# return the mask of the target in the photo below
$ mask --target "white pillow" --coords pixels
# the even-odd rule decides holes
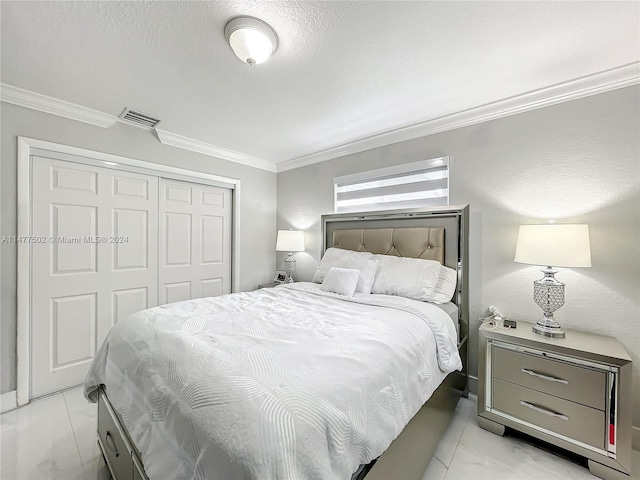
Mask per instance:
[[[348,250],[333,248],[327,249],[313,278],[313,282],[321,283],[331,267],[354,269],[359,270],[359,279],[356,291],[360,293],[371,294],[371,289],[377,269],[378,263],[373,254],[366,252],[357,252]]]
[[[457,279],[457,271],[445,266],[441,266],[440,275],[434,291],[429,300],[429,302],[437,304],[443,304],[451,301],[456,289]]]
[[[359,278],[356,290],[359,293],[370,294],[378,265],[378,261],[372,258],[368,258],[361,256],[355,255],[346,257],[336,263],[336,267],[351,269],[356,269],[359,273]],[[352,252],[356,254],[360,252]]]
[[[326,274],[327,274],[331,267],[335,266],[336,263],[346,255],[350,252],[347,250],[336,248],[331,247],[325,251],[323,258],[321,260],[312,280],[313,282],[318,283],[322,283]]]
[[[322,290],[336,293],[342,295],[351,297],[354,295],[359,279],[359,271],[355,269],[350,269],[331,267],[325,276],[320,288]]]
[[[396,295],[427,302],[433,294],[439,278],[441,266],[439,262],[431,260],[408,258],[383,255],[375,255],[379,263],[379,267],[372,288],[371,293],[378,294]]]

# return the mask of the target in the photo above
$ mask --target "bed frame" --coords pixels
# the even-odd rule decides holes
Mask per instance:
[[[468,395],[468,344],[469,328],[468,305],[468,204],[424,209],[408,209],[394,211],[322,215],[323,251],[332,246],[352,250],[407,257],[433,259],[457,271],[458,281],[453,301],[458,306],[459,330],[458,348],[463,364],[463,371],[450,373],[443,382],[382,455],[360,472],[356,479],[385,480],[390,478],[421,479],[447,427],[460,398]]]
[[[420,209],[408,209],[391,211],[326,215],[322,216],[323,253],[330,246],[373,253],[418,258],[435,259],[458,272],[458,281],[453,300],[459,308],[459,332],[458,347],[463,364],[463,371],[449,374],[428,400],[381,456],[359,471],[356,480],[386,480],[390,478],[421,479],[447,427],[460,398],[468,395],[468,339],[469,331],[468,308],[468,205]],[[147,480],[141,457],[119,417],[110,403],[104,389],[100,388],[98,394],[98,442],[104,458],[115,480]]]

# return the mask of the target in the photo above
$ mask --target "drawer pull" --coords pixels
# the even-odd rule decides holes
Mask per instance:
[[[116,458],[119,457],[119,453],[110,432],[106,431],[105,439],[105,443],[107,447],[113,453]]]
[[[522,400],[521,399],[520,404],[540,413],[567,421],[570,420],[568,416],[558,413],[552,411],[538,406]]]
[[[523,368],[524,369],[521,369],[522,372],[530,375],[536,377],[549,381],[565,384],[569,383],[567,380],[542,374],[536,372],[532,370]]]

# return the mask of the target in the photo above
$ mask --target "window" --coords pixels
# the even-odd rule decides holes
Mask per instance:
[[[434,159],[390,167],[349,175],[334,178],[334,193],[335,197],[334,208],[335,213],[342,213],[449,205],[449,178],[448,174],[449,162],[448,156]]]

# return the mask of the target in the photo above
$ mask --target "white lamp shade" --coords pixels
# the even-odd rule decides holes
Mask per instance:
[[[299,252],[305,250],[304,237],[304,231],[282,230],[278,230],[277,236],[276,251]]]
[[[547,224],[543,225],[520,225],[514,261],[519,263],[555,267],[591,267],[591,259],[588,224]]]

